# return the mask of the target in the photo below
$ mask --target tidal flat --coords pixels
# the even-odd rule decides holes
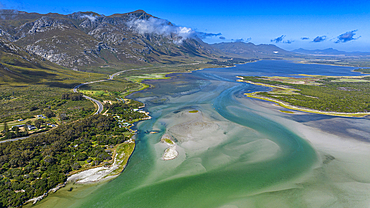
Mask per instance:
[[[370,172],[370,143],[365,139],[370,132],[367,127],[370,122],[368,118],[344,118],[300,112],[293,114],[287,114],[279,111],[284,109],[269,102],[259,101],[245,97],[244,93],[254,91],[263,91],[267,88],[236,81],[238,75],[289,75],[293,71],[297,74],[302,71],[316,73],[321,70],[323,75],[350,75],[353,68],[318,65],[307,65],[278,61],[262,61],[225,69],[207,69],[186,74],[171,74],[172,79],[148,81],[155,87],[130,96],[146,104],[146,111],[150,112],[152,119],[139,122],[136,127],[138,131],[135,150],[124,172],[118,177],[108,182],[84,186],[71,184],[37,204],[36,207],[367,207],[370,202],[370,176],[366,173]],[[163,134],[169,134],[177,146],[178,156],[171,160],[162,160],[163,153],[168,146],[161,141]],[[152,131],[159,132],[155,134],[145,133]],[[150,102],[157,99],[164,102]],[[72,187],[71,191],[65,190]]]

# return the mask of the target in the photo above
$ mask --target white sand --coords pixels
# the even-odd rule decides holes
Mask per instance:
[[[116,177],[120,174],[110,175],[113,171],[114,171],[118,169],[120,164],[122,161],[118,161],[117,158],[122,156],[120,156],[115,155],[114,161],[112,165],[108,167],[98,167],[83,171],[68,177],[67,182],[74,182],[80,184],[90,183],[103,181],[104,180],[108,180]],[[135,142],[131,139],[126,142],[130,143]]]
[[[165,150],[165,151],[162,158],[164,159],[162,160],[170,160],[175,159],[178,155],[178,151],[177,153],[176,146],[174,145],[169,147]]]
[[[298,188],[283,192],[266,192],[252,199],[258,201],[265,197],[269,197],[269,201],[277,206],[280,204],[281,206],[294,203],[293,198],[288,197],[293,194],[300,196],[300,199],[304,201],[306,207],[370,207],[370,143],[347,137],[343,134],[340,136],[309,126],[304,123],[294,121],[284,114],[276,111],[276,107],[264,102],[257,106],[253,106],[253,110],[258,113],[283,125],[310,143],[310,144],[316,151],[320,159],[319,163],[313,169],[308,175],[299,182],[304,188]],[[321,124],[328,125],[335,125],[334,121],[340,120],[344,122],[360,122],[360,120],[345,118],[333,118],[329,117]],[[370,133],[356,129],[348,129],[348,133],[354,133],[358,135],[366,136]],[[267,202],[259,205],[263,206],[268,206]],[[306,124],[315,123],[318,121],[311,121]],[[359,125],[358,127],[364,129],[365,127]],[[248,202],[243,201],[243,204]]]
[[[161,143],[162,142],[169,146],[167,149],[166,148],[162,157],[163,160],[170,160],[175,159],[178,155],[178,153],[176,149],[177,145],[176,144],[173,140],[171,136],[168,134],[164,134],[161,139]],[[167,141],[170,140],[170,142]]]

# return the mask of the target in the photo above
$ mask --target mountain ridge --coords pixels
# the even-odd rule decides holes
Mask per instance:
[[[299,54],[282,49],[272,44],[262,44],[256,45],[250,42],[247,43],[243,42],[221,42],[223,43],[218,43],[212,44],[212,46],[226,53],[239,56],[245,58],[273,58],[294,57],[298,55]]]
[[[185,63],[192,60],[216,58],[218,52],[198,38],[186,38],[182,33],[176,33],[177,27],[168,21],[160,19],[149,14],[142,10],[137,10],[132,12],[107,16],[102,15],[92,12],[76,12],[71,14],[65,15],[53,13],[42,14],[5,10],[0,10],[0,36],[14,43],[30,52],[38,55],[48,60],[60,65],[77,70],[83,69],[105,67],[120,68],[132,65],[145,65],[159,63]],[[162,33],[158,32],[140,32],[141,27],[152,26],[154,31],[156,28],[170,30]]]
[[[366,56],[370,55],[370,52],[363,52],[357,51],[353,52],[341,51],[338,50],[333,48],[319,49],[310,50],[301,48],[293,50],[292,51],[292,52],[304,54],[317,55],[335,55],[354,56]]]

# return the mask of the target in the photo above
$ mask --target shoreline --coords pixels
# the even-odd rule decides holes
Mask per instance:
[[[370,115],[370,112],[361,112],[349,113],[341,112],[327,111],[323,111],[301,107],[295,106],[277,99],[270,98],[258,95],[257,96],[257,92],[253,92],[251,93],[244,93],[244,95],[251,98],[273,102],[282,107],[287,109],[299,111],[304,112],[319,114],[334,116],[351,117],[362,117]],[[291,88],[286,88],[279,86],[272,85],[261,83],[257,83],[250,81],[244,81],[242,77],[240,76],[236,76],[241,80],[236,80],[239,82],[243,82],[255,85],[265,86],[266,87],[274,88],[293,89]]]
[[[114,163],[109,168],[102,166],[94,166],[77,172],[70,175],[64,183],[60,184],[41,195],[30,199],[23,203],[22,206],[31,202],[35,204],[43,199],[48,196],[49,193],[54,193],[60,189],[66,186],[67,183],[88,184],[97,183],[113,179],[119,176],[123,172],[135,150],[136,146],[135,140],[131,139],[136,135],[136,130],[131,130],[132,124],[129,128],[129,131],[134,134],[129,140],[117,145],[122,145],[128,142],[133,142],[134,147],[128,156],[126,160],[121,161],[121,163],[115,165],[118,165],[118,168],[114,167],[115,163],[117,157],[116,150],[113,158]],[[193,71],[199,70],[203,70],[205,68],[199,68],[183,72],[169,72],[159,73],[164,76],[156,78],[143,78],[136,81],[143,86],[141,88],[130,92],[126,92],[123,97],[125,97],[136,92],[144,90],[153,86],[141,82],[145,80],[156,79],[154,80],[163,79],[169,79],[171,78],[166,76],[169,74],[176,73],[189,73]],[[113,74],[108,76],[110,77],[105,81],[113,80],[114,76],[117,76],[128,70]],[[139,121],[148,120],[152,118],[149,114],[149,112],[145,112],[147,117],[143,118],[138,121],[133,123],[133,125]],[[121,170],[113,174],[112,174],[115,170]],[[145,104],[139,107],[140,108],[144,108]],[[83,180],[85,182],[77,182]]]
[[[88,184],[97,183],[110,180],[115,178],[119,176],[123,172],[127,165],[129,160],[133,153],[136,146],[135,141],[132,137],[130,139],[116,146],[113,159],[113,164],[107,167],[103,166],[94,166],[90,168],[79,171],[70,175],[64,183],[60,184],[41,195],[30,199],[23,203],[22,206],[26,204],[31,203],[35,204],[40,201],[46,197],[51,193],[54,193],[60,189],[64,187],[69,183],[84,184]],[[119,154],[117,151],[119,148],[126,144],[131,146],[132,151],[127,155],[123,152]]]

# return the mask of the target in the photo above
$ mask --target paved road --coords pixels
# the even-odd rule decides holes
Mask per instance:
[[[83,95],[83,97],[90,100],[95,103],[98,107],[97,111],[94,114],[94,115],[99,114],[103,111],[103,104],[99,101],[95,99],[85,95]],[[78,85],[73,88],[73,92],[78,92],[78,88],[84,85],[100,82],[107,81],[109,80],[97,80],[99,81],[94,81],[83,83]]]
[[[144,67],[142,68],[130,69],[117,72],[109,76],[109,78],[105,80],[100,80],[83,83],[78,85],[73,88],[73,92],[78,92],[78,88],[84,85],[100,82],[109,81],[109,80],[113,80],[114,77],[120,75],[120,74],[129,71],[145,69],[150,68],[152,67]],[[82,96],[87,99],[88,99],[97,104],[98,108],[94,115],[99,114],[103,111],[103,104],[99,101],[95,99],[85,95]],[[27,138],[31,136],[27,136],[28,137],[24,137],[11,139],[0,141],[0,143],[10,142],[13,141],[22,140]],[[181,64],[175,66],[193,65],[200,64],[198,63],[193,63],[191,64]],[[166,66],[158,66],[160,67],[155,67],[158,68],[162,68]],[[44,133],[46,132],[41,132]],[[32,136],[34,135],[30,135]]]
[[[109,75],[109,78],[105,80],[100,80],[83,83],[78,85],[73,88],[73,92],[78,92],[78,88],[84,85],[100,82],[102,82],[112,80],[114,79],[114,77],[119,75],[122,73],[129,71],[145,69],[151,68],[153,67],[145,67],[141,68],[129,69],[117,72],[111,75]],[[83,95],[83,97],[92,101],[96,103],[98,107],[97,111],[94,114],[94,115],[99,114],[103,111],[103,104],[99,101],[90,97]],[[191,65],[195,65],[200,63],[193,63],[191,64],[178,64],[177,66]],[[162,68],[167,66],[159,66],[155,68]]]
[[[11,139],[0,141],[0,143],[2,143],[14,141],[25,139],[29,137],[29,136],[25,137]]]

